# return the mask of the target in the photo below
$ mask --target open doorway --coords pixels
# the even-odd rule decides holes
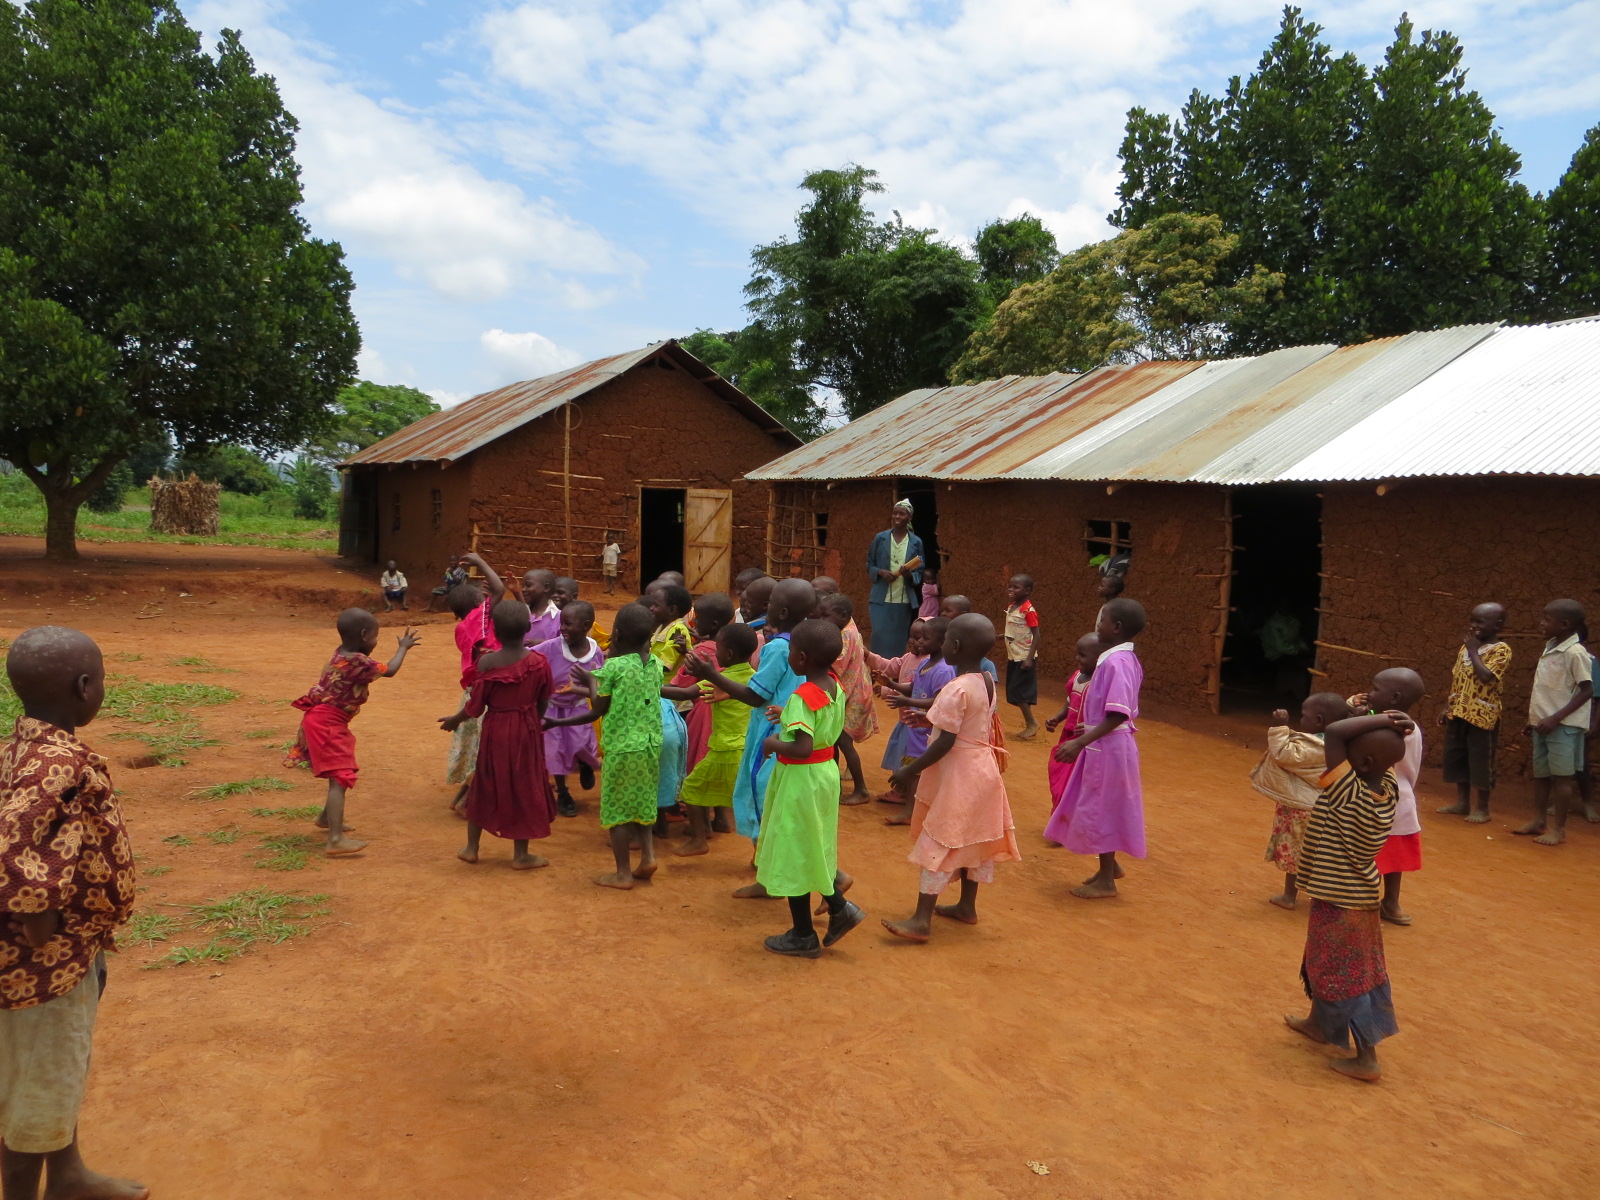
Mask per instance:
[[[1233,516],[1231,606],[1221,674],[1223,710],[1266,712],[1283,706],[1293,713],[1311,689],[1321,590],[1321,500],[1314,485],[1281,484],[1233,488],[1231,498]]]
[[[912,530],[923,540],[927,564],[937,569],[942,566],[937,531],[938,521],[937,492],[933,481],[918,479],[902,479],[898,484],[897,498],[909,500],[913,506]]]
[[[640,488],[640,535],[639,556],[641,577],[639,587],[657,578],[664,571],[684,571],[684,513],[686,493],[684,489],[662,489]]]

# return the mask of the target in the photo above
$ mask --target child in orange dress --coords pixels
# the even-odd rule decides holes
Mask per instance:
[[[882,921],[894,936],[917,942],[929,941],[932,916],[938,915],[970,925],[978,923],[976,903],[978,885],[992,882],[996,862],[1020,861],[1011,810],[1001,774],[1004,751],[997,721],[994,685],[981,670],[982,660],[995,644],[994,623],[980,614],[964,614],[948,626],[942,652],[958,673],[939,692],[927,716],[937,733],[925,752],[891,776],[896,787],[906,788],[916,779],[916,806],[911,829],[916,840],[908,860],[922,868],[916,913],[902,921]],[[962,883],[959,903],[937,906],[938,895],[958,876]]]
[[[837,591],[822,597],[819,603],[819,615],[840,629],[843,649],[834,671],[846,695],[846,726],[837,744],[852,778],[853,791],[841,798],[841,805],[850,806],[866,803],[872,799],[866,787],[857,744],[877,733],[877,722],[871,673],[866,662],[866,646],[853,617],[853,601],[846,595]]]

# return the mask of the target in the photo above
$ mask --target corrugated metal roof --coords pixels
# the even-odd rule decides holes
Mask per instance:
[[[1600,475],[1600,319],[1591,318],[1550,325],[1500,328],[1388,403],[1320,445],[1275,477],[1286,480],[1322,481],[1495,474]]]
[[[675,342],[668,339],[631,352],[594,360],[563,372],[503,387],[471,398],[450,409],[427,416],[349,458],[344,465],[392,465],[410,462],[453,462],[630,371],[665,356],[709,388],[736,411],[790,446],[801,443],[781,422]]]

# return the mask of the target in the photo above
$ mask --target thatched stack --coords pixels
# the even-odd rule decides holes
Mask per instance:
[[[203,481],[191,472],[187,479],[162,479],[156,476],[149,481],[151,505],[151,531],[162,533],[213,536],[218,533],[220,483]]]

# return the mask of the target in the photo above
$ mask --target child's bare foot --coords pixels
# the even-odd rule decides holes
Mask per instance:
[[[869,803],[873,797],[864,789],[859,789],[842,797],[840,802],[841,806],[856,806]]]
[[[1539,835],[1546,832],[1546,823],[1543,818],[1537,818],[1513,830],[1514,835]]]
[[[150,1193],[148,1187],[136,1181],[113,1178],[80,1166],[79,1170],[68,1174],[52,1173],[43,1194],[45,1200],[146,1200]]]
[[[1319,1044],[1328,1044],[1327,1040],[1307,1017],[1298,1017],[1291,1014],[1285,1014],[1283,1018],[1286,1025],[1293,1030],[1312,1041]]]
[[[647,881],[657,872],[659,863],[653,855],[649,859],[642,859],[632,872],[632,878],[641,881]]]
[[[1467,815],[1470,811],[1468,805],[1459,801],[1455,803],[1437,808],[1436,812],[1443,815]]]
[[[1039,730],[1038,724],[1026,725],[1016,736],[1018,740],[1031,740],[1037,737]]]
[[[704,839],[692,837],[674,851],[675,856],[695,856],[707,854],[709,850],[709,845]]]
[[[1331,1059],[1328,1064],[1330,1068],[1348,1077],[1367,1082],[1378,1082],[1381,1077],[1381,1071],[1375,1066],[1367,1066],[1358,1059]]]
[[[337,838],[329,840],[325,847],[325,855],[331,857],[340,857],[353,855],[359,853],[367,847],[368,843],[341,835]]]
[[[1549,846],[1554,846],[1563,844],[1566,838],[1564,829],[1553,829],[1536,838],[1534,843]]]
[[[889,804],[898,804],[903,803],[903,797],[898,793],[890,789],[876,797],[877,802]]]
[[[908,812],[902,811],[885,818],[884,819],[884,824],[890,826],[908,826],[912,820],[912,815]]]
[[[970,925],[978,925],[978,917],[974,909],[963,907],[960,903],[947,905],[936,905],[933,911],[936,915]]]
[[[1600,807],[1593,803],[1584,803],[1584,816],[1586,821],[1590,823],[1600,823]]]
[[[1099,876],[1095,876],[1083,884],[1071,889],[1071,894],[1076,897],[1086,899],[1113,898],[1119,894],[1113,879],[1103,879]]]
[[[1490,813],[1486,810],[1474,810],[1468,814],[1465,818],[1467,822],[1475,824],[1482,824],[1487,823],[1490,819]]]
[[[596,877],[593,882],[599,886],[613,888],[620,890],[631,890],[634,885],[634,880],[631,874],[624,872],[617,872]]]
[[[1396,907],[1380,905],[1380,916],[1382,920],[1401,926],[1410,926],[1413,922],[1413,918]]]
[[[1286,910],[1293,911],[1297,905],[1297,898],[1284,893],[1269,898],[1268,903]]]
[[[479,856],[478,851],[469,847],[465,847],[458,852],[457,856],[460,861],[470,864],[476,864],[479,860]]]
[[[1125,871],[1119,862],[1114,869],[1113,879],[1119,880],[1125,877]],[[1096,873],[1082,882],[1086,885],[1091,884],[1097,881],[1100,877],[1100,871]]]
[[[732,898],[750,898],[757,899],[772,898],[762,883],[756,882],[736,889],[732,894]]]
[[[719,815],[713,818],[710,827],[713,833],[725,834],[731,832],[732,828],[727,819]]]
[[[880,920],[883,927],[896,937],[920,943],[929,942],[931,932],[929,924],[913,917],[902,921]]]
[[[327,819],[324,813],[314,820],[314,827],[320,830],[326,831],[329,827]],[[345,832],[350,832],[356,829],[354,825],[346,821],[342,827]]]
[[[529,854],[514,855],[511,864],[514,870],[530,870],[550,866],[549,860],[541,856]]]

